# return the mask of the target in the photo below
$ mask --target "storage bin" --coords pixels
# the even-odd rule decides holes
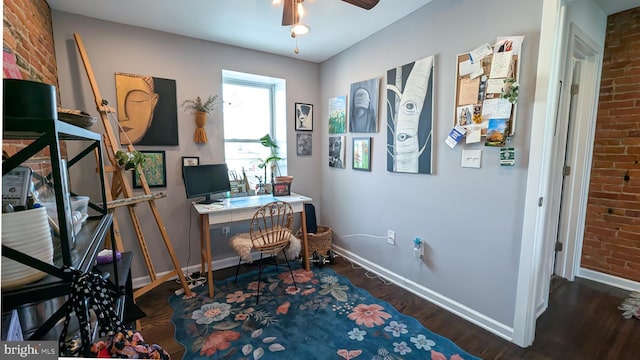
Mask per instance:
[[[329,226],[321,225],[317,225],[317,233],[307,233],[308,244],[309,250],[309,257],[316,251],[322,255],[326,255],[328,250],[330,250],[332,246],[332,235],[333,231]],[[298,238],[302,239],[302,231],[301,229],[295,234]]]
[[[44,262],[48,264],[54,264],[53,259],[54,251],[52,238],[45,207],[27,210],[2,214],[2,228],[1,232],[3,245],[7,246]],[[37,269],[10,259],[3,257],[1,264],[1,284],[2,290],[14,289],[26,284],[39,280],[46,276],[47,274]]]

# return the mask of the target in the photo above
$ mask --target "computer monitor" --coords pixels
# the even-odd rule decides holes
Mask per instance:
[[[199,204],[210,204],[221,200],[212,199],[211,195],[227,192],[231,190],[227,165],[225,164],[205,164],[207,165],[189,166],[183,166],[183,173],[187,198],[204,197],[206,198],[197,202]]]

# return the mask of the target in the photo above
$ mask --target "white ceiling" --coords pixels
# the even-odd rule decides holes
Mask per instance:
[[[282,5],[276,6],[272,5],[272,0],[149,0],[46,0],[52,9],[119,23],[132,25],[267,52],[319,63],[328,59],[381,29],[402,18],[431,1],[427,0],[382,0],[372,9],[367,11],[339,0],[304,0],[306,14],[302,21],[311,28],[310,33],[298,38],[299,55],[294,53],[296,42],[290,35],[289,28],[281,26],[282,16]]]
[[[282,5],[272,6],[272,0],[183,0],[179,2],[174,0],[46,0],[52,9],[119,23],[131,25],[277,54],[319,63],[333,56],[430,2],[432,0],[382,0],[371,10],[367,11],[339,0],[305,0],[304,4],[307,13],[303,20],[312,29],[309,34],[299,37],[298,42],[299,54],[293,53],[297,43],[290,36],[288,27],[281,26],[282,14]],[[594,0],[609,14],[640,6],[640,0]]]
[[[595,0],[596,3],[604,10],[606,14],[610,15],[618,12],[632,8],[639,7],[640,5],[640,0]]]

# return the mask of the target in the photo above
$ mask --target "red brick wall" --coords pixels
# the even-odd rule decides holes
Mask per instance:
[[[640,281],[640,7],[609,16],[607,26],[593,158],[582,255],[582,267],[615,276],[635,281]]]
[[[3,46],[13,51],[16,57],[16,63],[20,67],[23,79],[46,83],[57,87],[58,84],[51,15],[50,9],[45,0],[4,0]]]
[[[11,50],[14,54],[23,79],[36,81],[56,86],[58,85],[57,74],[57,67],[54,46],[51,12],[49,7],[45,0],[4,0],[3,46]],[[3,141],[3,150],[11,155],[28,145],[28,141]],[[35,158],[46,157],[44,153]]]

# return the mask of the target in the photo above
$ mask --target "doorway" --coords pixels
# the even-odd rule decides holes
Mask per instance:
[[[553,274],[573,281],[579,268],[584,230],[595,129],[597,114],[601,60],[602,56],[595,42],[575,24],[572,23],[569,34],[569,45],[566,57],[565,83],[570,85],[564,88],[561,98],[559,116],[556,125],[556,141],[559,151],[556,159],[554,188],[558,188],[558,222],[552,259],[552,270]]]

